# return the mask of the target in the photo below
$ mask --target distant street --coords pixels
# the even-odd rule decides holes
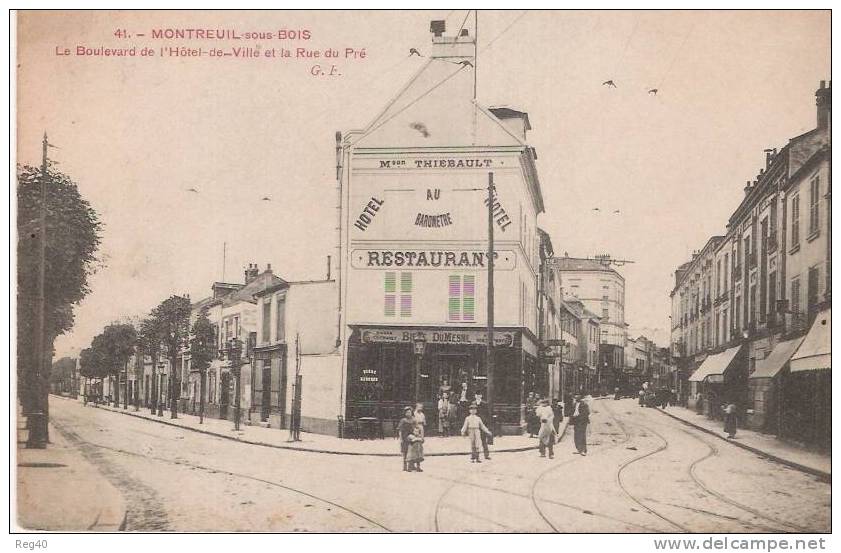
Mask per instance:
[[[760,458],[626,399],[594,401],[588,457],[572,454],[571,428],[557,448],[555,460],[539,459],[537,452],[501,453],[480,465],[470,464],[468,456],[427,458],[422,474],[401,472],[399,458],[344,456],[280,450],[244,444],[142,420],[64,400],[51,401],[51,421],[124,493],[128,506],[127,531],[383,531],[696,532],[818,532],[830,530],[830,486],[810,476]]]

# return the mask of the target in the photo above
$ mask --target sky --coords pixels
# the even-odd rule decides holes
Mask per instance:
[[[464,25],[474,35],[473,17],[458,10],[403,12],[23,12],[17,18],[17,162],[39,164],[41,135],[47,131],[57,168],[71,176],[100,215],[104,228],[97,272],[90,281],[91,293],[76,309],[75,329],[56,340],[56,355],[75,354],[111,321],[142,315],[173,293],[189,293],[195,300],[209,295],[212,282],[223,278],[223,243],[225,247],[225,280],[239,282],[248,263],[271,264],[275,274],[290,280],[323,278],[335,244],[335,131],[364,127],[424,62],[408,48],[429,49],[431,19],[446,19],[449,35]],[[478,24],[477,99],[486,106],[506,105],[528,111],[546,210],[537,223],[550,234],[556,253],[583,257],[603,253],[635,262],[618,268],[626,280],[626,319],[633,335],[644,334],[667,345],[673,270],[724,228],[742,196],[745,180],[752,180],[764,164],[764,148],[777,148],[815,126],[814,92],[821,80],[830,80],[830,16],[828,11],[621,11],[479,11]],[[74,55],[77,47],[209,47],[257,46],[263,49],[336,49],[338,58],[100,57]],[[309,40],[168,40],[151,38],[154,28],[232,29],[238,33],[309,30]],[[337,67],[335,76],[311,76],[315,64]]]

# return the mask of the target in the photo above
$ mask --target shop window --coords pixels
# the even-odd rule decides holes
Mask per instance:
[[[471,322],[475,320],[475,275],[450,275],[448,282],[448,320],[453,321],[457,321],[461,320]]]

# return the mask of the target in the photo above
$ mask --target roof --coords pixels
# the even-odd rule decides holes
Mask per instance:
[[[831,308],[819,312],[805,338],[800,346],[791,358],[790,367],[791,372],[824,369],[831,369]]]
[[[723,376],[732,363],[732,362],[741,349],[741,345],[727,349],[720,353],[708,356],[694,373],[687,379],[691,382],[702,382],[712,376]]]
[[[488,108],[494,115],[500,119],[520,118],[524,120],[526,130],[531,130],[532,128],[529,121],[528,114],[529,113],[508,107],[500,106],[492,106]]]
[[[552,263],[557,270],[566,271],[592,271],[611,272],[625,280],[616,270],[612,268],[607,260],[601,260],[589,258],[574,258],[565,256],[563,257],[556,257],[552,258]]]
[[[805,338],[801,337],[790,341],[779,342],[765,359],[757,360],[755,365],[755,369],[749,378],[772,378],[778,374],[804,340]]]
[[[231,294],[224,297],[223,302],[223,306],[229,306],[243,301],[255,303],[254,296],[271,286],[286,282],[269,271],[264,271],[239,290]]]

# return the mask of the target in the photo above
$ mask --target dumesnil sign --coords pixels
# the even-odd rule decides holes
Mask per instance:
[[[487,345],[487,332],[476,330],[404,330],[383,328],[363,329],[361,335],[362,343],[405,343],[424,342],[428,344]],[[494,346],[501,347],[512,347],[514,343],[514,333],[503,331],[494,333]]]

